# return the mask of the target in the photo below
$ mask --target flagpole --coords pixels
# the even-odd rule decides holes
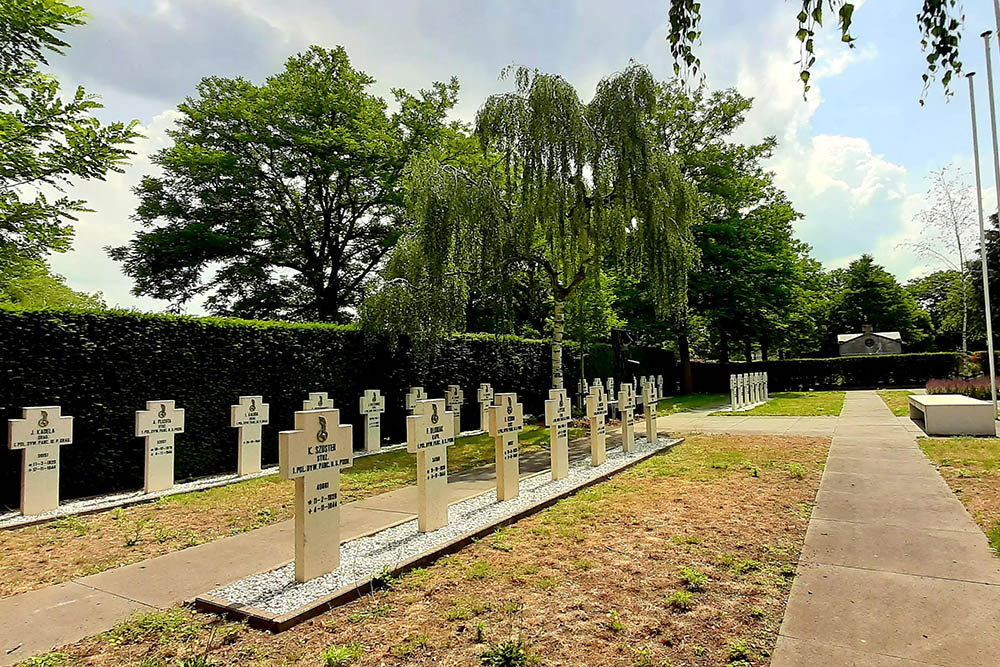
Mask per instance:
[[[973,154],[974,158],[980,238],[980,249],[984,296],[984,304],[987,334],[987,342],[989,362],[991,394],[995,417],[997,406],[996,380],[989,293],[985,236],[983,216],[981,174],[980,168],[973,79],[974,71],[966,75],[969,83],[971,122],[972,122]],[[987,42],[987,62],[989,68],[989,51]]]

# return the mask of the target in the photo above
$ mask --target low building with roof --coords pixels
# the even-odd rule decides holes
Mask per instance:
[[[864,325],[861,333],[838,334],[837,339],[840,356],[850,356],[888,354],[897,354],[902,353],[902,342],[900,333],[896,331],[890,331],[874,332],[871,325]]]

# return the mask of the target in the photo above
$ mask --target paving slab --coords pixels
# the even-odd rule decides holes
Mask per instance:
[[[843,456],[838,454],[830,456],[827,460],[825,471],[871,474],[917,475],[924,476],[931,467],[929,461],[913,458],[908,460],[904,457],[891,457],[886,455],[869,457],[849,455]]]
[[[941,477],[928,479],[924,489],[914,492],[912,479],[901,475],[873,473],[867,474],[829,471],[817,498],[820,494],[841,493],[861,498],[872,498],[880,501],[885,495],[906,497],[915,493],[919,496],[950,500],[955,498],[954,494]]]
[[[938,578],[955,579],[957,571],[974,581],[1000,585],[1000,561],[992,554],[985,536],[982,532],[939,530],[817,519],[810,520],[802,561],[811,564],[838,564],[843,566]]]
[[[772,656],[772,664],[820,667],[919,667],[938,664],[867,652],[857,651],[844,647],[819,642],[783,637]]]
[[[924,494],[911,486],[909,491],[904,492],[897,486],[894,494],[887,491],[880,496],[870,495],[866,496],[826,491],[821,488],[812,516],[819,519],[873,523],[895,526],[952,530],[979,531],[978,526],[971,522],[962,520],[967,514],[960,502],[952,497]],[[907,480],[923,481],[918,477],[912,477]]]
[[[34,655],[47,652],[54,647],[74,642],[107,629],[123,618],[136,611],[151,608],[146,605],[102,591],[98,591],[74,582],[66,582],[23,594],[0,599],[0,665],[9,665],[25,660]]]
[[[842,646],[852,650],[911,659],[940,665],[996,667],[1000,628],[1000,586],[831,565],[800,564],[781,630],[782,636]],[[795,664],[772,661],[772,665]]]

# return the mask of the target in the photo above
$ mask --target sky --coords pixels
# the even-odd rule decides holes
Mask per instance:
[[[637,59],[664,80],[673,74],[666,37],[667,0],[596,1],[426,0],[335,2],[328,0],[81,0],[90,16],[89,24],[66,33],[72,49],[50,59],[51,69],[66,87],[80,85],[103,98],[102,121],[138,119],[144,138],[135,143],[136,154],[124,173],[73,186],[71,196],[85,199],[94,212],[79,216],[73,251],[51,257],[51,265],[74,289],[102,293],[109,304],[158,311],[166,308],[166,302],[130,295],[132,284],[103,248],[127,243],[138,226],[130,217],[137,203],[131,191],[143,175],[157,173],[148,156],[170,143],[167,133],[177,115],[176,108],[204,76],[242,77],[258,82],[282,69],[285,59],[313,44],[345,47],[354,66],[375,77],[374,92],[388,98],[393,87],[415,90],[457,75],[462,89],[453,116],[470,122],[487,95],[509,88],[497,75],[512,62],[565,76],[588,101],[600,79]],[[709,89],[734,87],[756,101],[736,139],[749,142],[774,134],[780,143],[768,166],[802,217],[795,234],[813,247],[813,256],[829,268],[841,267],[866,252],[904,281],[939,268],[900,245],[920,238],[914,215],[925,208],[928,171],[952,164],[967,170],[970,186],[973,162],[967,83],[963,77],[954,83],[950,101],[935,84],[920,107],[924,60],[916,20],[920,0],[857,3],[852,32],[857,48],[848,49],[830,25],[817,41],[818,59],[806,100],[798,79],[795,3],[788,0],[730,0],[703,3],[702,43],[697,47]],[[990,2],[966,0],[961,57],[968,71],[975,70],[986,212],[995,205],[982,30],[995,28]],[[203,313],[199,303],[191,303],[185,312]],[[994,41],[993,59],[1000,60]]]

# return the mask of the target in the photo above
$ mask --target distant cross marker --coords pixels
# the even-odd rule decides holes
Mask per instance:
[[[494,391],[489,383],[481,383],[477,392],[477,398],[480,405],[480,430],[484,432],[489,432],[489,411],[494,399]]]
[[[327,573],[340,566],[340,470],[351,467],[353,460],[352,425],[339,423],[339,410],[327,409],[295,412],[295,430],[279,432],[279,473],[282,480],[294,480],[295,581],[304,582]]]
[[[515,498],[519,495],[519,451],[518,434],[523,428],[523,409],[515,393],[501,393],[494,396],[495,404],[490,407],[489,431],[495,442],[497,497],[499,501]]]
[[[664,380],[663,375],[656,375],[657,395],[658,397],[662,397],[664,394]]]
[[[385,409],[385,400],[378,389],[365,390],[359,401],[360,409],[360,414],[365,415],[365,449],[369,452],[379,451],[381,445],[381,437],[380,432],[381,416]]]
[[[305,411],[319,409],[334,409],[334,402],[328,397],[328,392],[310,392],[307,399],[303,401],[303,410]]]
[[[146,410],[136,411],[136,437],[143,437],[145,441],[144,491],[147,493],[170,489],[174,483],[174,457],[175,451],[174,438],[176,434],[184,432],[184,410],[175,407],[173,400],[147,401]]]
[[[623,451],[629,453],[633,451],[634,447],[634,427],[635,423],[634,412],[636,404],[634,392],[630,383],[621,383],[618,398],[618,405],[621,417],[622,443]]]
[[[565,478],[568,474],[568,426],[572,418],[571,404],[565,389],[549,389],[549,399],[545,401],[545,422],[550,431],[550,455],[552,480],[558,480]]]
[[[445,400],[447,409],[453,413],[454,417],[454,430],[456,438],[461,432],[461,409],[464,402],[464,393],[459,385],[448,385]]]
[[[651,381],[647,381],[643,388],[643,397],[645,412],[646,435],[648,443],[655,443],[658,438],[656,423],[657,396],[655,384]]]
[[[231,426],[238,429],[238,476],[261,472],[261,458],[262,426],[269,424],[269,405],[263,402],[262,396],[241,396],[237,405],[231,406]]]
[[[8,445],[11,450],[22,449],[22,465],[20,506],[22,515],[34,515],[57,509],[59,504],[59,481],[60,473],[59,458],[61,446],[71,444],[73,439],[73,417],[61,416],[61,406],[40,406],[22,408],[22,419],[8,419]]]
[[[427,399],[427,395],[423,387],[419,386],[413,386],[405,396],[405,409],[411,414],[413,414],[417,404],[419,401]]]
[[[448,524],[448,504],[446,500],[447,474],[447,447],[455,443],[456,423],[451,412],[446,411],[445,399],[418,401],[413,414],[406,418],[407,432],[407,450],[417,456],[418,531],[423,532],[433,531]]]
[[[736,375],[730,374],[731,411],[735,411],[739,408],[739,404],[737,398],[737,379]]]
[[[617,404],[617,398],[614,391],[615,385],[615,381],[613,377],[608,377],[606,380],[606,398],[608,410],[607,418],[609,419],[614,417]]]
[[[590,422],[591,457],[592,466],[598,466],[606,462],[606,424],[607,406],[604,386],[596,382],[592,387],[587,399],[587,415]]]

